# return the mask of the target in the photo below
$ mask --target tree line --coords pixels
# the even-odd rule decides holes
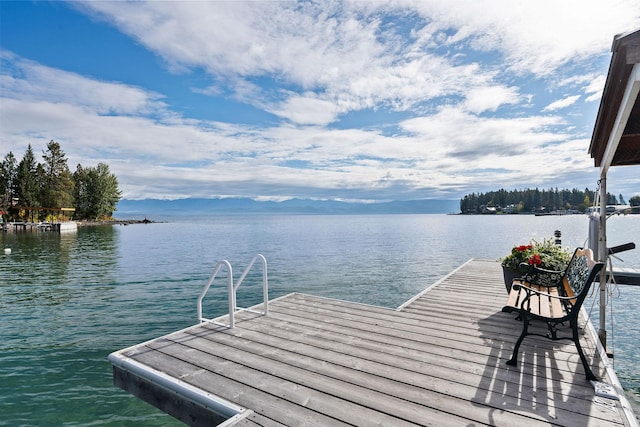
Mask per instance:
[[[575,189],[536,189],[513,190],[509,191],[502,189],[485,193],[472,193],[464,196],[460,201],[460,211],[464,214],[470,214],[492,212],[498,210],[515,213],[549,212],[563,210],[572,210],[583,212],[592,205],[595,198],[595,192],[587,188],[583,190]],[[607,205],[626,204],[622,193],[618,197],[607,192]],[[640,196],[635,196],[630,199],[631,205],[640,205]]]
[[[116,176],[109,171],[109,166],[101,162],[96,167],[84,167],[78,163],[75,173],[70,172],[66,156],[59,143],[51,140],[42,154],[42,162],[37,162],[32,148],[30,144],[19,163],[12,152],[7,153],[0,164],[0,208],[6,221],[13,220],[47,221],[62,214],[71,216],[77,220],[89,220],[110,218],[122,195],[119,189]]]

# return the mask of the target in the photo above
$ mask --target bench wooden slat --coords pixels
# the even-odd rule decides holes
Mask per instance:
[[[551,313],[549,317],[554,318],[558,318],[563,317],[566,313],[563,305],[560,300],[554,298],[550,298],[550,309]],[[557,288],[553,288],[553,290],[552,294],[558,297],[558,293]]]
[[[541,295],[540,298],[540,302],[539,311],[540,315],[544,316],[545,317],[552,317],[551,309],[550,308],[551,300],[553,300],[554,299],[546,295]],[[547,291],[547,288],[543,288],[539,287],[540,292],[541,291]]]

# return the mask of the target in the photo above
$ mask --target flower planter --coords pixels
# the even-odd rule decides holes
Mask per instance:
[[[522,276],[521,272],[517,270],[507,268],[503,266],[502,268],[503,270],[503,274],[505,285],[508,294],[510,292],[512,285],[513,280]]]
[[[501,260],[506,290],[510,292],[513,279],[527,275],[527,280],[532,281],[544,285],[551,285],[555,283],[559,280],[571,257],[567,250],[562,248],[549,238],[542,241],[532,241],[527,245],[514,246],[509,254]],[[554,274],[542,273],[536,270],[533,274],[529,269],[535,267],[539,269],[556,271],[559,273]]]

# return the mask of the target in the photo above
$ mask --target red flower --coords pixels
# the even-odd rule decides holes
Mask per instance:
[[[542,262],[540,255],[536,254],[531,257],[530,257],[528,261],[529,265],[540,265]]]
[[[531,249],[531,246],[522,245],[517,247],[517,251],[522,252],[527,251],[525,250]]]

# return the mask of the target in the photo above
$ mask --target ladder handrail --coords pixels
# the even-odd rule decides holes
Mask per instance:
[[[265,257],[261,254],[257,254],[248,265],[243,272],[235,285],[233,283],[233,276],[231,264],[226,259],[218,262],[205,287],[199,297],[197,302],[198,320],[200,323],[209,322],[220,324],[229,328],[234,328],[234,315],[236,311],[253,311],[247,308],[241,308],[236,306],[236,291],[242,283],[250,270],[258,259],[261,259],[263,274],[263,311],[258,313],[268,316],[268,283],[267,262]],[[211,285],[222,267],[226,267],[228,275],[227,281],[229,308],[229,324],[221,324],[212,319],[207,319],[202,316],[202,302]]]
[[[211,319],[207,319],[202,317],[202,302],[211,285],[222,267],[226,266],[228,275],[227,282],[228,282],[229,308],[230,312],[234,311],[235,305],[235,293],[233,290],[233,282],[232,267],[230,263],[226,260],[222,260],[217,263],[209,279],[207,284],[201,293],[198,299],[197,304],[197,308],[198,320],[201,324],[206,321],[212,321]]]
[[[257,254],[251,261],[245,269],[234,287],[234,303],[235,301],[235,293],[239,287],[254,264],[257,259],[260,259],[261,261],[263,273],[263,314],[266,315],[268,314],[268,283],[267,262],[266,258],[261,254]]]

